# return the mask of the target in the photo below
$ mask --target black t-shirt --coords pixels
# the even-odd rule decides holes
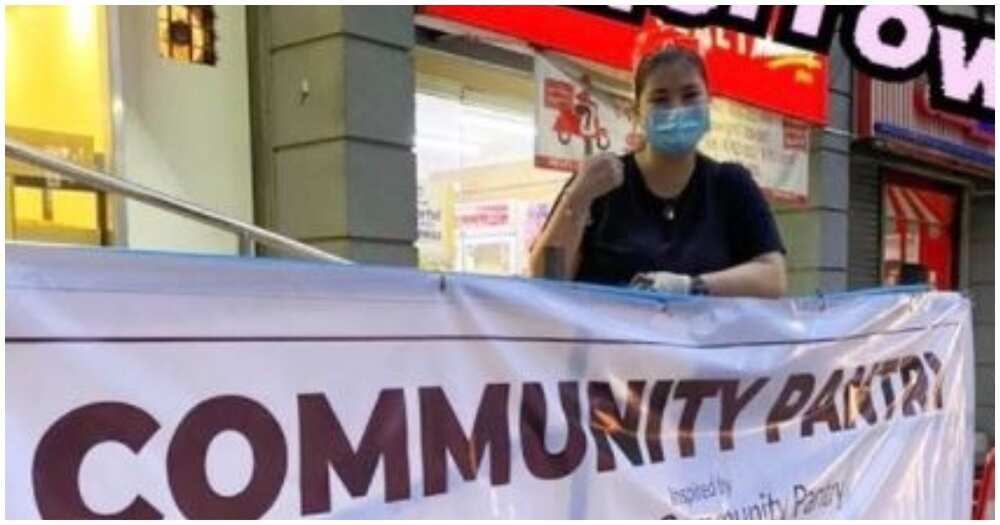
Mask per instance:
[[[681,194],[671,199],[663,199],[653,194],[646,185],[633,154],[624,156],[624,181],[621,186],[594,201],[581,246],[581,261],[576,280],[611,285],[627,285],[638,272],[661,271],[697,275],[727,269],[769,252],[786,252],[766,200],[747,169],[736,163],[719,163],[699,153],[689,182]]]

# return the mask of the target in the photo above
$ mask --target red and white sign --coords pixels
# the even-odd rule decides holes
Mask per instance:
[[[536,132],[535,165],[541,168],[574,172],[584,158],[593,154],[609,151],[620,155],[628,152],[635,144],[637,139],[630,113],[631,102],[627,99],[600,90],[590,84],[589,77],[568,63],[557,65],[544,56],[538,55],[535,60],[536,110]]]
[[[651,49],[666,38],[693,37],[706,63],[713,93],[814,124],[825,125],[827,118],[827,62],[825,57],[727,29],[713,28],[686,30],[670,27],[650,17],[641,27],[570,7],[550,6],[495,6],[435,5],[420,7],[418,13],[517,39],[541,48],[565,53],[623,70],[632,70],[637,50]]]
[[[963,131],[970,140],[993,148],[995,143],[995,133],[993,123],[986,123],[965,117],[958,116],[952,113],[941,111],[931,107],[929,91],[924,82],[916,82],[914,86],[914,104],[919,113],[929,118],[941,120]]]
[[[985,122],[956,116],[935,110],[929,106],[926,84],[921,80],[902,83],[885,82],[859,74],[856,79],[856,132],[861,137],[879,138],[888,147],[904,154],[951,167],[963,167],[974,173],[992,177],[995,160],[994,147],[994,122]]]
[[[510,223],[510,205],[505,202],[490,202],[488,203],[464,203],[456,206],[457,221],[461,230],[473,230],[503,228],[508,227]]]

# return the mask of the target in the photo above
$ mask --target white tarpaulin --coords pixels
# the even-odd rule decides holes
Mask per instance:
[[[8,245],[6,256],[6,512],[9,519],[123,514],[134,517],[566,518],[967,518],[971,507],[973,414],[972,336],[968,300],[952,293],[882,293],[782,300],[683,298],[561,283],[425,273],[400,269]]]

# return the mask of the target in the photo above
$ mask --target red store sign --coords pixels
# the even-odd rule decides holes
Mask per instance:
[[[648,49],[653,42],[668,38],[692,40],[706,61],[712,93],[818,125],[825,125],[827,117],[827,62],[824,56],[778,44],[772,41],[720,28],[692,30],[670,27],[649,17],[643,25],[635,25],[576,8],[559,6],[494,6],[435,5],[418,7],[420,14],[515,38],[535,46],[564,53],[623,70],[631,70],[637,53]]]
[[[464,228],[486,228],[507,226],[510,221],[510,212],[508,204],[504,203],[496,204],[481,204],[475,204],[461,205],[457,213],[459,224]]]
[[[964,168],[977,174],[992,178],[995,163],[994,144],[995,139],[994,122],[970,119],[934,110],[929,105],[926,86],[923,80],[898,83],[881,81],[864,75],[855,75],[855,118],[856,132],[859,137],[878,139],[880,144],[899,153],[944,166]]]

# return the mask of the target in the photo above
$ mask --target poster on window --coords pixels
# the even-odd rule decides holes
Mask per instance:
[[[635,146],[638,136],[634,133],[630,113],[631,101],[600,89],[592,84],[588,74],[561,62],[557,65],[552,59],[538,54],[535,60],[536,94],[536,134],[535,165],[540,168],[573,172],[577,170],[582,160],[591,155],[603,152],[626,153]]]
[[[418,180],[417,187],[417,231],[418,235],[416,243],[418,250],[420,269],[432,271],[450,269],[447,250],[445,245],[443,199],[440,189],[430,184],[425,180]]]
[[[557,64],[540,54],[536,59],[536,141],[535,164],[541,168],[575,172],[584,158],[607,150],[621,155],[636,149],[641,143],[641,137],[633,121],[630,100],[598,89],[591,85],[586,74],[577,72],[562,63]],[[711,104],[711,129],[698,147],[703,153],[719,161],[739,162],[750,170],[758,184],[770,198],[777,201],[799,203],[806,201],[808,190],[809,150],[809,127],[806,123],[720,97],[713,97]]]
[[[507,201],[487,201],[482,202],[458,203],[455,208],[457,235],[456,258],[454,266],[456,271],[502,275],[515,273],[518,266],[515,223],[516,206]]]
[[[737,162],[748,168],[763,191],[773,200],[797,203],[805,202],[808,193],[809,153],[809,128],[807,124],[720,97],[714,97],[711,103],[711,129],[699,145],[700,151],[718,161]]]

